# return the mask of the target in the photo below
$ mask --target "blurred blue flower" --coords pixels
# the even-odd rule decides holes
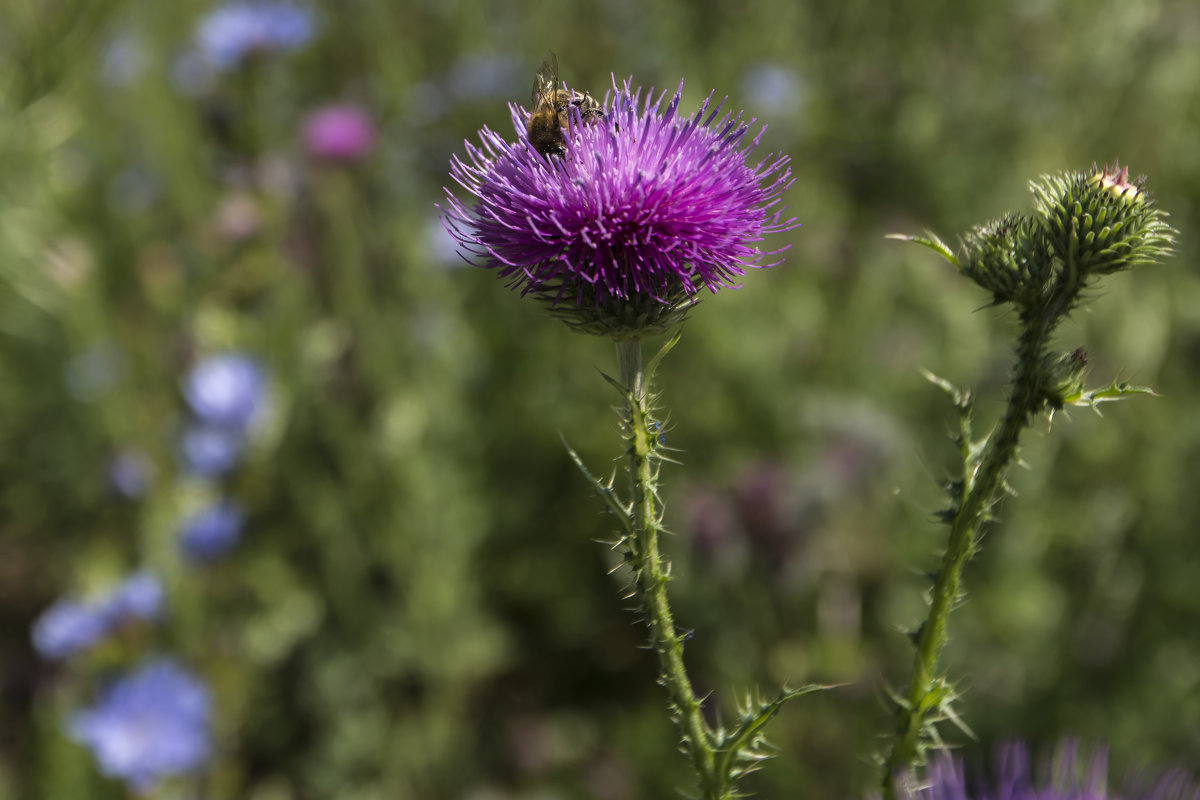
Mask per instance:
[[[108,465],[108,480],[113,489],[122,496],[131,500],[143,497],[152,483],[153,475],[153,466],[146,454],[138,450],[121,450],[114,455]]]
[[[150,60],[146,42],[133,31],[122,31],[110,40],[102,56],[101,73],[103,79],[109,86],[124,87],[130,85],[144,73]]]
[[[1134,786],[1123,792],[1110,792],[1107,787],[1108,781],[1107,753],[1102,749],[1095,749],[1087,760],[1081,757],[1077,743],[1067,742],[1060,746],[1047,774],[1041,781],[1035,781],[1027,748],[1019,744],[1008,744],[998,752],[990,786],[980,781],[974,790],[968,790],[961,762],[944,752],[933,761],[921,786],[902,794],[910,800],[1200,800],[1200,786],[1181,771],[1169,772],[1147,786]]]
[[[205,477],[216,477],[227,473],[237,464],[244,447],[244,433],[240,430],[202,424],[194,424],[187,427],[182,436],[180,448],[185,467],[191,473]]]
[[[281,52],[295,50],[308,42],[314,34],[315,24],[310,10],[283,0],[251,0],[247,2],[228,3],[217,8],[201,21],[196,31],[196,44],[206,59],[219,69],[229,70],[238,66],[249,56],[256,53]]]
[[[160,579],[152,573],[144,570],[135,573],[117,586],[107,597],[102,606],[108,620],[115,625],[131,620],[150,621],[156,620],[162,615],[164,604],[164,588]]]
[[[226,554],[240,539],[244,521],[244,515],[240,508],[230,502],[222,502],[194,513],[183,521],[180,531],[179,545],[185,558],[193,562],[204,563],[212,561]]]
[[[249,425],[262,403],[264,391],[264,378],[258,363],[245,356],[227,353],[206,358],[194,366],[185,379],[183,388],[186,401],[197,418],[210,425],[243,430]]]
[[[56,602],[39,616],[32,629],[32,642],[39,655],[46,660],[61,660],[90,647],[107,635],[110,623],[101,606],[72,598],[65,598]]]
[[[525,65],[510,54],[473,54],[457,60],[446,75],[446,84],[449,94],[461,101],[469,101],[492,97],[504,97],[510,94],[514,84],[518,84],[528,76],[524,71]]]
[[[68,726],[69,737],[90,749],[103,775],[123,780],[134,792],[146,792],[159,778],[192,772],[203,766],[211,757],[210,700],[207,688],[190,673],[169,659],[150,663],[110,685],[91,708],[73,715]]]
[[[61,599],[44,612],[35,622],[32,631],[33,644],[39,655],[49,660],[61,660],[91,647],[110,634],[116,626],[133,621],[152,622],[161,616],[164,603],[164,591],[160,580],[152,573],[141,571],[134,574],[108,591],[98,596],[84,600],[72,597]]]
[[[749,105],[762,113],[769,113],[774,116],[798,115],[806,102],[808,92],[803,78],[793,69],[773,63],[759,63],[747,71],[741,78],[741,90],[747,96]]]

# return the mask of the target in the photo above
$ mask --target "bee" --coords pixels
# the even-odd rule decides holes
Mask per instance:
[[[560,85],[557,58],[553,51],[548,51],[534,76],[531,98],[531,112],[526,124],[527,140],[544,156],[562,158],[567,154],[562,129],[570,127],[572,110],[578,111],[581,120],[585,123],[592,124],[606,117],[599,103],[586,92],[566,91]]]

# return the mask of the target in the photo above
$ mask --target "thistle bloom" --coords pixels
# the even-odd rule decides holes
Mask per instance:
[[[211,756],[210,700],[207,688],[194,676],[170,660],[160,660],[148,664],[110,685],[94,706],[73,716],[67,726],[70,737],[91,750],[103,774],[123,780],[134,792],[146,792],[160,778],[188,773],[204,765]]]
[[[932,763],[924,785],[905,794],[909,800],[1200,800],[1200,787],[1181,772],[1169,772],[1145,788],[1136,785],[1124,792],[1110,792],[1107,787],[1107,758],[1104,750],[1094,750],[1088,759],[1081,758],[1076,743],[1063,744],[1046,775],[1042,780],[1035,780],[1027,748],[1017,744],[1008,745],[999,751],[991,785],[968,790],[961,763],[944,752]]]
[[[761,138],[740,115],[721,114],[709,97],[691,117],[679,114],[682,84],[662,110],[665,94],[645,99],[627,83],[604,99],[605,117],[583,125],[577,110],[565,132],[566,157],[546,157],[526,141],[524,110],[510,106],[517,139],[512,143],[485,127],[480,133],[481,147],[466,143],[466,158],[453,157],[450,176],[475,198],[470,208],[446,190],[445,222],[467,260],[496,271],[513,286],[551,302],[553,313],[583,330],[625,339],[678,323],[703,287],[711,292],[734,286],[747,267],[773,266],[762,260],[785,249],[765,251],[756,245],[767,235],[797,228],[795,219],[782,219],[781,195],[792,183],[788,157],[775,153],[752,167],[746,160]]]
[[[282,0],[251,0],[247,2],[230,3],[217,8],[201,21],[196,32],[197,46],[207,60],[219,69],[228,70],[235,68],[250,55],[261,52],[280,52],[298,49],[310,40],[314,32],[314,21],[309,10]]]

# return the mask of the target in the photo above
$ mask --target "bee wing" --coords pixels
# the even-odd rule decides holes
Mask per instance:
[[[559,72],[556,54],[552,51],[547,50],[540,65],[535,73],[531,96],[532,109],[536,109],[539,105],[547,105],[553,107],[555,103],[555,93],[557,89]]]

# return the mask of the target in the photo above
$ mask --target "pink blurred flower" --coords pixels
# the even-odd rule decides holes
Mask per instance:
[[[352,162],[365,158],[374,146],[375,136],[374,124],[366,112],[356,105],[331,105],[317,109],[307,119],[304,126],[304,138],[307,151],[314,157],[325,161]]]

